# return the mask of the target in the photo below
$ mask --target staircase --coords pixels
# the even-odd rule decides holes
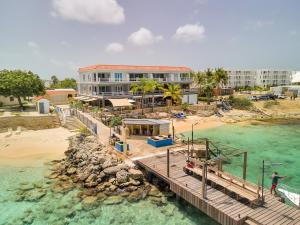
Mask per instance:
[[[80,128],[84,126],[76,117],[72,116],[67,116],[66,119],[66,121],[64,125],[62,126],[64,127],[71,131],[72,132],[77,132]]]

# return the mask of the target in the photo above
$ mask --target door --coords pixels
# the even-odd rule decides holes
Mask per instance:
[[[43,102],[39,102],[39,113],[44,114],[45,112],[44,107],[44,103]]]

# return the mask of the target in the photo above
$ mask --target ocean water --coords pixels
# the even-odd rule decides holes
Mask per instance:
[[[256,184],[262,176],[262,161],[265,160],[265,187],[269,188],[271,183],[271,175],[276,170],[279,174],[287,177],[278,182],[287,186],[292,190],[300,194],[300,121],[275,121],[263,123],[255,122],[248,124],[237,124],[225,125],[210,129],[194,131],[194,138],[200,137],[204,137],[208,138],[220,146],[224,145],[233,147],[244,150],[248,152],[247,179]],[[224,170],[241,177],[242,175],[243,156],[241,155],[236,157],[231,157],[231,163],[224,165]],[[183,133],[187,137],[191,137],[191,133]],[[228,153],[228,150],[224,150],[224,153]]]
[[[51,187],[53,181],[43,178],[48,169],[46,165],[42,167],[28,167],[24,168],[0,166],[0,225],[59,225],[74,224],[83,225],[88,224],[107,225],[105,224],[118,225],[122,224],[129,225],[151,225],[155,224],[168,225],[194,225],[216,225],[217,223],[193,207],[183,202],[179,202],[172,198],[168,199],[167,204],[163,206],[158,206],[149,200],[142,200],[136,203],[130,203],[124,200],[121,204],[111,205],[107,205],[102,202],[98,202],[92,207],[83,207],[83,204],[78,196],[79,190],[75,189],[63,194],[54,192]],[[27,198],[25,199],[19,198],[26,190]]]

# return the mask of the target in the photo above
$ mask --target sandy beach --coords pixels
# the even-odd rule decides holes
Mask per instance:
[[[64,152],[68,146],[68,137],[74,134],[64,128],[60,127],[60,128],[49,129],[34,131],[31,130],[27,131],[23,131],[19,134],[13,133],[11,136],[7,137],[8,133],[0,133],[0,165],[7,165],[28,166],[40,166],[45,162],[53,160],[62,158],[64,156]]]

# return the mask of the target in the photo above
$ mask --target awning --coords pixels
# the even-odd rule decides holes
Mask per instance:
[[[129,102],[128,98],[124,98],[126,99],[107,99],[112,103],[113,107],[128,107],[133,105]]]
[[[84,99],[81,101],[87,102],[96,101],[98,99],[94,98],[87,98],[89,99]]]
[[[74,97],[74,99],[79,100],[81,100],[89,98],[90,97],[82,96],[77,96],[79,97]]]

